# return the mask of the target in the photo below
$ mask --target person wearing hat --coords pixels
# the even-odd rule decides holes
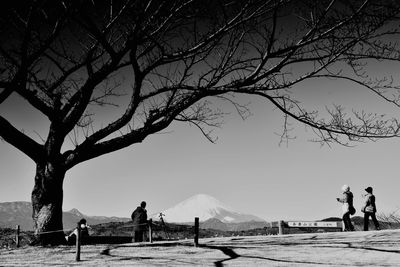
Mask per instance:
[[[377,220],[375,215],[377,210],[376,207],[375,201],[375,197],[372,192],[374,192],[373,191],[372,187],[368,187],[364,190],[368,193],[365,196],[365,204],[361,211],[364,212],[364,231],[368,231],[369,223],[369,218],[370,216],[375,226],[375,230],[380,230],[379,222]]]
[[[344,185],[342,188],[343,194],[342,198],[337,198],[337,201],[343,203],[342,207],[343,215],[342,220],[343,218],[344,227],[344,231],[354,231],[354,227],[349,216],[354,214],[355,210],[353,204],[353,195],[348,185]]]

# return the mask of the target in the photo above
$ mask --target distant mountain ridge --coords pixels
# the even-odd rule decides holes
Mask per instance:
[[[200,227],[204,229],[214,229],[226,231],[233,231],[247,229],[261,228],[265,226],[266,221],[256,216],[242,213],[236,211],[232,208],[213,197],[205,194],[198,194],[187,199],[170,208],[163,211],[165,221],[169,223],[174,223],[193,224],[195,217],[199,217],[201,223]],[[18,223],[24,231],[33,230],[32,207],[30,202],[19,201],[15,202],[8,202],[0,203],[0,228],[14,228]],[[111,217],[101,216],[90,216],[83,214],[78,209],[70,209],[72,210],[63,212],[63,223],[64,229],[73,229],[81,218],[85,218],[89,225],[93,225],[116,222],[127,222],[131,220],[130,218]],[[148,216],[155,221],[159,220],[159,213]]]
[[[32,210],[32,206],[30,202],[22,201],[18,201],[14,202],[6,202],[0,203],[0,228],[13,228],[18,224],[24,231],[33,230]],[[63,223],[64,229],[72,229],[76,227],[76,223],[82,218],[86,219],[89,225],[93,225],[97,224],[113,222],[122,222],[129,221],[130,218],[113,217],[99,216],[89,216],[82,214],[79,210],[75,209],[71,209],[70,211],[63,211]]]
[[[163,211],[165,221],[171,223],[193,223],[195,217],[199,217],[200,222],[204,222],[211,219],[216,219],[223,223],[240,223],[253,221],[260,222],[265,222],[265,220],[253,215],[241,213],[236,211],[232,208],[213,197],[205,194],[198,194],[181,202],[170,208]],[[156,219],[157,219],[158,214],[151,216]]]

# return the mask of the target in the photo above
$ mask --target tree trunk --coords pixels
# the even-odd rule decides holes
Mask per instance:
[[[35,182],[31,197],[32,201],[33,211],[32,217],[34,222],[35,238],[33,244],[44,245],[56,245],[65,244],[66,241],[64,236],[62,218],[63,188],[63,183],[65,172],[61,166],[50,162],[38,163],[36,171]]]

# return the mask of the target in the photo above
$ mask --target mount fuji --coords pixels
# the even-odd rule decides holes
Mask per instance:
[[[204,194],[198,194],[189,198],[166,210],[162,211],[165,221],[171,223],[193,223],[195,217],[199,217],[199,221],[203,222],[212,219],[217,219],[224,223],[238,223],[254,221],[261,222],[265,222],[265,220],[253,215],[245,214],[236,211],[232,208],[226,205],[214,197]],[[158,214],[151,217],[156,218]]]

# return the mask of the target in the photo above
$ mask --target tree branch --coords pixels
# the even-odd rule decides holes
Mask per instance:
[[[42,159],[44,155],[43,146],[39,144],[32,139],[27,136],[19,131],[8,122],[4,117],[0,116],[0,137],[10,144],[18,149],[29,157],[34,161],[37,162]]]

